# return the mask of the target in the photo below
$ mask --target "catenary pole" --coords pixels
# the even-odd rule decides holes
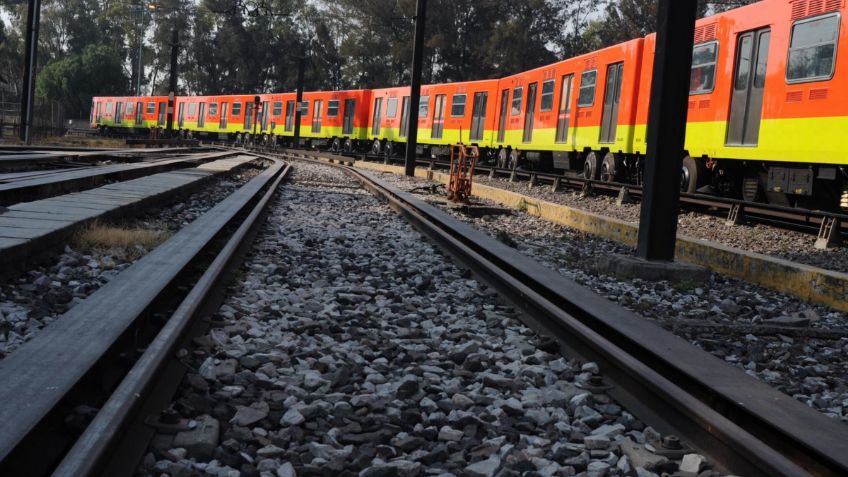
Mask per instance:
[[[418,122],[423,54],[424,31],[426,20],[426,6],[427,0],[417,0],[415,22],[410,99],[407,113],[408,117],[407,122],[408,126],[407,145],[405,153],[405,174],[413,177],[416,163]]]
[[[178,84],[178,68],[179,40],[178,30],[176,28],[172,31],[171,48],[169,90],[167,116],[167,131],[166,136],[170,137],[172,135],[175,110],[175,100]]]
[[[300,55],[298,61],[296,100],[294,115],[295,119],[294,128],[294,148],[300,148],[301,110],[301,103],[303,99],[304,79],[305,59],[305,47],[301,46]]]
[[[29,0],[28,7],[25,44],[25,59],[23,85],[22,85],[20,130],[19,131],[20,139],[27,145],[31,144],[32,138],[33,115],[35,88],[35,79],[37,60],[37,53],[40,17],[40,0]]]
[[[658,13],[658,24],[647,130],[647,146],[637,251],[637,257],[648,260],[672,261],[674,257],[680,189],[680,179],[684,150],[692,53],[697,0],[659,0]]]

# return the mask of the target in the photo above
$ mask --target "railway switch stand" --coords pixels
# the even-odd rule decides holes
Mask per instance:
[[[456,202],[468,203],[471,193],[474,169],[479,156],[479,150],[477,146],[466,146],[462,144],[455,144],[450,149],[450,179],[448,191],[448,200]]]

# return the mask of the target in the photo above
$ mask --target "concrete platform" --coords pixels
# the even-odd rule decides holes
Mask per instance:
[[[596,263],[596,268],[600,273],[625,278],[638,278],[651,281],[657,281],[664,280],[676,283],[684,282],[695,283],[704,283],[709,280],[711,272],[705,267],[680,262],[654,261],[645,260],[637,257],[624,255],[613,255],[599,258]]]
[[[151,175],[128,181],[111,184],[97,188],[36,201],[20,203],[9,206],[0,213],[0,277],[25,268],[40,259],[51,254],[60,246],[80,227],[96,219],[108,219],[137,212],[189,189],[216,175],[236,169],[256,159],[252,156],[240,155],[203,164],[199,167]]]

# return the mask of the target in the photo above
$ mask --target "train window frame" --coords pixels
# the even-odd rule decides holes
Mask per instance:
[[[112,113],[113,106],[111,105],[114,104],[110,101],[106,103],[105,113],[110,114]]]
[[[521,107],[523,103],[523,86],[519,86],[512,89],[512,97],[510,105],[510,116],[517,116],[521,114]],[[516,107],[516,100],[518,101],[518,105]],[[518,94],[515,93],[518,92]]]
[[[340,103],[338,99],[331,99],[327,101],[327,117],[337,117],[339,111]]]
[[[418,118],[427,118],[429,113],[429,103],[430,95],[423,95],[419,97],[418,114]]]
[[[126,103],[124,109],[124,114],[128,116],[133,114],[134,104],[136,104],[132,101],[126,101]]]
[[[696,48],[706,47],[711,45],[715,45],[715,53],[712,62],[709,62],[696,65],[693,63],[690,69],[690,87],[691,85],[691,73],[697,68],[703,68],[713,66],[714,70],[711,83],[709,88],[692,90],[691,88],[689,91],[690,96],[713,93],[715,89],[717,65],[717,62],[721,46],[719,40],[715,40],[701,43],[693,45],[693,62]]]
[[[397,114],[397,108],[398,102],[397,97],[388,97],[386,103],[386,118],[395,118]]]
[[[463,117],[465,116],[467,100],[467,94],[462,93],[452,95],[451,100],[451,117]],[[457,100],[461,97],[462,98],[462,102],[458,104]],[[462,108],[456,110],[454,108]]]
[[[785,65],[785,80],[786,84],[796,84],[813,82],[828,81],[834,77],[836,68],[836,59],[838,55],[838,49],[841,26],[841,14],[838,12],[830,12],[823,14],[807,18],[800,19],[792,23],[790,30],[790,34]],[[792,44],[795,34],[795,30],[798,25],[811,22],[825,19],[831,17],[836,17],[836,38],[831,42],[826,42],[795,48],[794,51],[811,48],[815,48],[830,44],[834,45],[829,75],[809,77],[794,79],[789,79],[789,67],[791,56],[793,51]]]
[[[578,89],[578,100],[577,107],[590,107],[594,106],[596,94],[598,79],[598,69],[593,69],[591,70],[587,70],[582,72],[580,78],[580,85]],[[582,103],[583,89],[592,87],[591,100],[587,103]],[[584,86],[586,75],[594,74],[594,81],[591,86]]]
[[[145,111],[145,114],[155,114],[156,103],[152,101],[147,103]]]
[[[551,79],[543,81],[541,90],[540,99],[540,112],[549,112],[553,111],[554,98],[555,94],[556,87],[556,83],[555,79]],[[550,84],[550,92],[546,93],[544,88]],[[549,98],[549,103],[547,107],[545,106],[546,96],[550,97]]]
[[[211,102],[208,104],[207,113],[207,118],[212,118],[213,116],[217,116],[218,112],[218,103],[216,102]]]
[[[234,117],[239,117],[241,116],[242,106],[242,102],[240,101],[233,101],[232,104],[230,111],[230,115]]]
[[[272,106],[273,110],[272,111],[272,115],[277,117],[281,115],[283,110],[283,102],[281,101],[274,101]]]
[[[187,115],[192,117],[196,115],[197,111],[197,102],[189,102],[188,105],[188,111]]]

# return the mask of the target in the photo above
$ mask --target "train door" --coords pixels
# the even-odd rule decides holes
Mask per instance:
[[[407,137],[408,133],[409,121],[409,107],[410,97],[405,95],[402,99],[401,115],[400,122],[400,126],[399,137]]]
[[[505,138],[505,131],[508,111],[509,103],[508,105],[509,90],[505,88],[502,92],[501,101],[501,105],[499,117],[498,142],[503,142]]]
[[[382,98],[376,98],[375,97],[372,129],[372,135],[377,137],[380,133],[381,128],[382,110]]]
[[[226,129],[228,125],[228,102],[222,102],[221,107],[219,123],[219,129]]]
[[[262,116],[261,127],[262,131],[266,130],[268,126],[268,122],[270,114],[269,113],[269,102],[265,100],[262,104]]]
[[[135,116],[135,122],[136,126],[138,126],[142,125],[143,121],[143,102],[136,102],[135,109],[136,107]]]
[[[441,139],[443,135],[444,123],[444,114],[446,95],[436,95],[434,109],[432,129],[431,132],[431,138],[436,139]]]
[[[294,105],[295,101],[287,101],[286,104],[285,131],[292,131],[293,129]]]
[[[355,109],[356,99],[345,99],[344,103],[343,122],[343,134],[353,134],[354,126]]]
[[[184,125],[184,109],[185,103],[180,103],[178,107],[178,128],[182,129]]]
[[[122,121],[123,111],[123,103],[119,101],[120,102],[116,102],[115,115],[115,123],[116,125],[120,125]]]
[[[251,101],[245,101],[245,111],[244,116],[243,129],[247,131],[252,131],[253,120],[254,108],[254,103]]]
[[[536,97],[537,83],[533,83],[528,86],[528,93],[525,108],[525,116],[523,136],[523,142],[527,143],[531,141],[534,124],[535,110]]]
[[[770,27],[743,33],[738,37],[733,87],[726,143],[730,145],[753,146],[757,145],[762,111],[768,52],[770,40]]]
[[[571,99],[573,80],[573,74],[569,74],[562,77],[561,91],[561,95],[557,119],[556,142],[561,143],[567,143],[568,139],[571,105]]]
[[[604,143],[615,143],[616,132],[622,82],[623,62],[611,64],[607,67],[607,71],[601,129],[599,142]]]
[[[488,92],[478,92],[474,94],[474,100],[472,110],[472,119],[471,124],[470,139],[479,141],[483,139],[485,119]]]
[[[96,123],[100,123],[102,119],[102,102],[97,102],[96,105],[96,110],[95,119]]]
[[[205,127],[206,113],[206,103],[204,102],[200,102],[199,104],[198,115],[198,128],[202,128]]]
[[[167,103],[165,102],[159,102],[158,105],[158,121],[157,121],[159,126],[164,126],[165,124],[167,107]]]
[[[321,132],[322,118],[323,100],[315,100],[313,104],[313,108],[312,127],[311,131],[316,134]]]

